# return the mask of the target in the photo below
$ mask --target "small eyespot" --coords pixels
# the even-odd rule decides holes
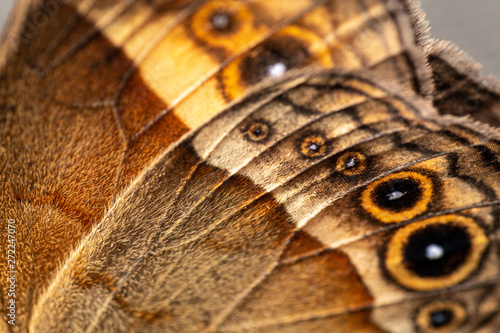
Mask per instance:
[[[410,224],[395,232],[388,244],[384,260],[387,270],[398,283],[410,289],[417,290],[429,290],[450,287],[465,280],[478,267],[484,252],[488,244],[488,240],[483,229],[471,218],[458,215],[445,215]]]
[[[196,40],[203,43],[203,45],[213,48],[217,52],[222,51],[226,56],[237,53],[244,49],[246,45],[260,34],[263,30],[255,26],[255,19],[254,14],[246,3],[242,1],[220,0],[213,0],[207,2],[198,10],[194,14],[187,22],[188,24],[187,28]]]
[[[367,164],[365,155],[359,152],[346,152],[337,159],[335,167],[335,170],[347,176],[353,176],[358,175],[362,173],[366,170],[366,166]]]
[[[266,123],[258,121],[252,123],[244,129],[244,135],[245,139],[246,139],[253,142],[262,142],[266,140],[269,136],[270,132],[270,127]]]
[[[361,198],[362,207],[379,221],[385,223],[391,223],[400,222],[411,219],[425,212],[427,209],[433,195],[434,187],[432,180],[426,175],[416,172],[399,172],[382,178],[368,185],[362,193]]]
[[[453,332],[463,324],[467,318],[467,312],[463,304],[458,302],[444,301],[436,301],[427,304],[419,308],[415,317],[415,323],[418,332],[427,333],[438,333]]]
[[[321,157],[326,155],[327,147],[325,140],[321,135],[314,134],[306,137],[301,141],[300,146],[300,151],[303,156],[309,158],[316,158]]]

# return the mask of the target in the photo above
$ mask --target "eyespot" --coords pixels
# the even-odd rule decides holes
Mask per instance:
[[[399,222],[411,219],[425,212],[427,209],[433,195],[434,187],[432,180],[427,176],[423,174],[415,172],[399,172],[382,178],[368,185],[362,193],[361,198],[362,207],[379,221],[385,223],[390,223]]]
[[[426,333],[438,333],[453,332],[463,324],[467,318],[467,312],[464,306],[460,302],[436,301],[427,304],[418,309],[418,311],[415,317],[415,324],[419,332]]]
[[[218,0],[208,2],[194,14],[190,21],[190,30],[198,40],[214,48],[223,49],[232,53],[242,49],[245,45],[258,35],[259,30],[255,27],[253,14],[244,2],[238,1]]]
[[[410,224],[396,231],[388,243],[384,259],[386,268],[390,275],[401,285],[414,290],[430,290],[450,287],[465,280],[473,272],[477,269],[488,244],[488,240],[483,229],[471,218],[458,215],[445,215]]]
[[[243,130],[245,139],[249,141],[256,142],[263,142],[269,137],[270,131],[270,127],[265,122],[257,121],[255,122],[254,122],[249,125]]]
[[[362,173],[366,170],[366,166],[367,164],[365,155],[359,152],[346,152],[337,159],[335,167],[336,171],[348,176],[353,176],[358,175]]]
[[[226,97],[231,100],[241,95],[249,87],[258,83],[267,78],[279,78],[292,68],[299,68],[315,62],[318,62],[325,67],[331,67],[332,65],[328,48],[322,39],[308,30],[294,26],[288,26],[248,52],[236,59],[224,69],[221,75],[221,79]]]
[[[283,35],[268,40],[258,47],[246,57],[242,59],[239,68],[242,80],[248,85],[255,84],[267,77],[272,77],[276,78],[282,76],[287,70],[304,64],[307,60],[309,56],[307,45],[298,39],[291,36]]]
[[[327,147],[326,141],[323,136],[317,134],[313,134],[307,136],[303,138],[300,144],[300,151],[303,156],[309,158],[316,158],[321,157],[326,155]]]

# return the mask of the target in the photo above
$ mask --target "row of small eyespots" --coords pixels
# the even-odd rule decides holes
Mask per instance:
[[[302,157],[309,159],[318,159],[327,156],[331,149],[330,144],[323,134],[319,133],[311,133],[302,137],[298,144],[298,149]],[[341,154],[336,160],[335,171],[343,174],[347,176],[353,176],[361,174],[366,169],[366,159],[365,155],[357,151],[348,151]],[[272,132],[272,128],[264,121],[255,121],[243,129],[243,135],[246,140],[257,143],[263,143],[267,142]]]
[[[299,139],[296,146],[298,151],[303,158],[313,160],[317,160],[328,156],[331,152],[333,148],[332,140],[327,139],[325,135],[319,131],[315,131],[304,135]],[[339,154],[335,159],[334,172],[350,177],[363,174],[367,167],[367,159],[365,155],[358,151],[346,151]],[[264,143],[268,142],[273,132],[272,127],[265,121],[261,120],[257,120],[242,128],[243,136],[247,141],[255,143]]]

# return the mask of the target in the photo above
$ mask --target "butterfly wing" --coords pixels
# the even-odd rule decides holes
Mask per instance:
[[[370,332],[381,330],[397,332],[416,324],[413,317],[426,309],[449,309],[465,332],[498,311],[489,307],[495,299],[485,297],[495,291],[497,276],[495,243],[488,235],[494,233],[498,175],[479,167],[468,170],[464,167],[474,159],[494,169],[499,149],[496,132],[461,119],[432,117],[432,111],[424,101],[411,100],[386,91],[369,81],[344,75],[318,73],[309,78],[303,76],[288,80],[234,106],[183,140],[155,163],[115,205],[72,255],[36,308],[31,327],[45,331],[76,330],[159,331],[280,332],[341,329]],[[470,245],[469,253],[453,252],[453,244],[439,243],[446,255],[429,274],[424,268],[433,261],[417,258],[409,269],[401,253],[409,251],[417,256],[431,244],[420,242],[407,250],[414,236],[433,239],[450,230],[457,233],[460,241]],[[352,89],[365,85],[375,96],[359,94],[356,104]],[[244,161],[247,154],[252,156],[236,171],[228,168],[235,159]],[[457,298],[441,302],[443,289],[447,289]],[[480,309],[464,324],[472,313],[462,306],[462,302]],[[399,311],[398,320],[387,320],[394,311]],[[329,100],[329,110],[316,110]],[[290,124],[290,119],[299,120],[303,117],[307,122]],[[316,97],[308,104],[303,97],[312,95]],[[259,135],[249,130],[253,126],[260,128]],[[405,302],[405,313],[395,304]],[[332,101],[345,101],[336,107]]]
[[[412,24],[419,19],[413,4],[399,1],[163,1],[88,1],[73,2],[47,1],[30,3],[15,57],[9,55],[0,82],[4,124],[2,202],[6,202],[5,219],[15,217],[19,222],[18,242],[21,248],[18,270],[24,273],[19,286],[19,329],[34,331],[288,331],[329,330],[333,327],[370,332],[386,329],[380,319],[374,320],[372,308],[381,304],[354,256],[317,233],[314,218],[336,202],[345,202],[349,186],[355,188],[377,180],[368,174],[328,183],[333,171],[330,161],[338,161],[340,171],[363,164],[363,150],[350,151],[365,142],[385,141],[381,149],[397,149],[400,131],[408,142],[452,124],[438,120],[427,102],[414,95],[428,96],[433,90],[423,54],[416,45]],[[409,164],[449,150],[446,146],[423,155],[401,154]],[[263,80],[295,70],[283,83],[259,84]],[[314,68],[334,69],[334,73],[310,75]],[[476,141],[486,142],[497,134],[488,131]],[[404,162],[396,160],[396,164],[386,164],[388,175]],[[386,304],[406,299],[401,291]],[[362,236],[364,216],[355,219]],[[349,232],[338,238],[348,240]]]

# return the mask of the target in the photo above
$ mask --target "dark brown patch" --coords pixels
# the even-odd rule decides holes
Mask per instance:
[[[134,179],[139,173],[174,142],[178,140],[182,135],[189,131],[189,128],[176,117],[173,112],[169,112],[147,130],[136,138],[130,141],[128,148],[120,181],[118,188],[122,189],[128,185],[130,181]]]
[[[452,66],[444,59],[434,55],[430,55],[429,60],[433,72],[433,76],[437,91],[434,101],[435,107],[443,114],[451,114],[459,116],[470,115],[477,120],[484,122],[496,127],[500,127],[500,96],[481,85]]]
[[[127,82],[121,93],[117,103],[117,108],[123,129],[128,137],[133,135],[142,130],[164,111],[169,107],[161,98],[154,93],[144,81],[137,68]],[[180,121],[176,119],[172,114],[167,114],[168,121],[172,121],[173,130]],[[170,135],[165,133],[168,137]]]
[[[43,67],[53,60],[66,52],[74,43],[94,30],[94,25],[80,16],[72,6],[65,4],[63,0],[45,0],[34,6],[36,10],[33,10],[29,13],[20,36],[21,47],[18,56],[27,61],[29,65]],[[68,37],[63,41],[62,36]],[[49,44],[52,48],[46,48]]]
[[[211,224],[226,220],[234,214],[239,214],[245,206],[252,204],[254,201],[265,193],[265,190],[254,184],[252,180],[246,177],[238,175],[234,175],[227,179],[218,187],[208,194],[205,199],[205,204],[197,206],[185,219],[191,221],[200,221],[201,225],[199,227],[204,229],[212,227]],[[185,238],[186,234],[180,233],[174,237]],[[262,207],[262,213],[266,212],[265,207]],[[269,208],[269,212],[273,211],[272,207]],[[207,205],[206,201],[213,204]],[[236,232],[234,229],[232,232]]]
[[[302,230],[296,232],[287,245],[280,259],[280,262],[285,263],[300,259],[300,258],[305,257],[320,251],[324,249],[324,247],[319,240]]]
[[[202,244],[203,248],[207,248],[208,251],[216,251],[220,253],[242,254],[247,246],[252,246],[252,249],[245,250],[250,252],[263,251],[272,251],[277,255],[280,253],[285,241],[289,238],[295,229],[283,207],[270,195],[266,195],[233,214],[228,215],[229,219],[218,226],[208,235]]]
[[[227,171],[214,167],[204,162],[200,162],[190,176],[189,180],[182,189],[177,199],[163,220],[162,227],[167,228],[171,227],[173,222],[174,222],[186,215],[189,211],[208,198],[219,185],[226,179],[228,175]],[[158,248],[161,248],[162,244],[158,244]]]
[[[57,102],[69,105],[76,105],[97,103],[112,99],[116,93],[120,85],[127,70],[132,67],[132,61],[126,56],[122,50],[117,47],[99,32],[96,32],[92,38],[82,45],[78,47],[47,73],[45,85],[47,94]]]

